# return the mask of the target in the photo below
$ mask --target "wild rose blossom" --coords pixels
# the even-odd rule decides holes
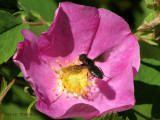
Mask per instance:
[[[38,99],[36,104],[36,108],[43,113],[53,118],[58,119],[76,117],[83,117],[87,119],[105,114],[112,111],[117,112],[123,111],[129,109],[135,105],[134,90],[133,80],[139,68],[140,63],[139,46],[137,41],[133,34],[132,34],[128,25],[121,17],[108,10],[74,4],[67,2],[62,2],[59,6],[55,13],[54,21],[48,30],[40,35],[39,39],[31,32],[25,29],[21,30],[24,37],[24,41],[17,44],[18,49],[17,53],[14,55],[13,60],[20,68],[26,81],[28,81]],[[102,80],[92,76],[86,67],[82,66],[78,58],[80,54],[86,54],[91,59],[95,59],[95,65],[102,69],[105,75]]]

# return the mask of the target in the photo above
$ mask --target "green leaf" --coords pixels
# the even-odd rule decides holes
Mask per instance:
[[[14,84],[10,91],[6,96],[2,103],[2,105],[0,109],[0,113],[4,113],[4,120],[53,120],[53,119],[48,117],[47,115],[43,114],[37,110],[36,111],[35,105],[34,107],[33,105],[31,110],[32,110],[30,114],[30,118],[27,118],[27,110],[28,106],[32,101],[33,103],[33,99],[26,94],[24,92],[24,88],[22,86]]]
[[[147,63],[143,61],[141,61],[142,64],[141,65],[138,73],[135,79],[136,80],[137,80],[150,85],[159,85],[160,87],[160,80],[159,82],[160,74],[160,67],[156,65],[152,65],[155,63],[149,64],[151,63]]]
[[[1,66],[0,64],[0,74],[5,77],[9,80],[16,77],[24,77],[22,76],[18,76],[18,75],[20,72],[20,70],[18,66],[14,64],[13,60],[11,58],[10,60],[5,63],[4,62]]]
[[[36,36],[40,36],[41,33],[46,31],[47,29],[47,25],[45,24],[42,25],[30,26],[30,29],[29,30],[33,32]]]
[[[11,82],[7,85],[7,83],[3,77],[3,80],[2,85],[4,85],[0,87],[2,87],[2,91],[0,91],[0,106],[1,108],[1,104],[3,99],[7,93],[13,85],[15,81],[15,79],[11,80],[13,81]]]
[[[136,104],[133,108],[137,113],[135,113],[137,120],[146,120],[143,116],[147,117],[149,119],[160,119],[160,98],[159,99],[160,91],[160,56],[159,58],[160,52],[160,48],[153,46],[143,42],[139,42],[140,44],[141,61],[141,65],[138,73],[135,79],[135,83],[134,81],[135,87],[135,92]],[[137,114],[138,112],[140,114]]]
[[[155,18],[155,13],[153,13],[155,12],[151,13],[143,20],[149,23],[150,22],[154,20]]]
[[[56,2],[57,1],[51,0],[18,0],[18,2],[19,2],[24,6],[30,10],[32,10],[38,12],[44,20],[49,21],[53,21],[53,17],[55,10],[58,6]]]
[[[35,104],[38,99],[35,99],[29,106],[27,109],[27,116],[30,117],[31,109],[34,104]]]
[[[145,32],[153,32],[153,29],[157,27],[159,30],[160,21],[160,17],[159,16],[157,17],[156,18],[155,13],[151,13],[150,15],[146,17],[142,24],[137,28],[138,31]]]
[[[160,52],[160,48],[156,47],[157,46],[152,46],[142,41],[139,42],[140,46],[140,54],[142,59],[146,58],[151,59],[157,60],[160,61],[160,56],[159,58]],[[153,63],[151,62],[150,62],[151,64]]]
[[[0,33],[2,33],[18,25],[19,24],[21,24],[21,21],[17,19],[8,12],[1,10],[0,11]]]
[[[141,11],[143,11],[143,15],[142,12],[139,12],[137,9],[134,13],[135,20],[134,23],[136,23],[135,26],[135,28],[137,28],[141,25],[143,21],[150,13],[155,12],[151,9],[148,9],[145,4],[144,0],[142,0],[140,3],[141,8],[142,10]],[[136,30],[135,32],[137,32]]]
[[[125,119],[121,117],[123,116],[118,116],[118,113],[110,113],[112,114],[107,113],[105,116],[97,117],[90,120],[123,120]]]
[[[127,119],[125,120],[137,120],[137,118],[134,112],[133,113],[133,109],[130,109],[125,111],[119,112],[119,116],[124,116],[122,117]]]
[[[1,86],[0,95],[0,97],[6,88],[7,86],[7,82],[3,77],[1,81]]]
[[[150,64],[156,66],[160,66],[160,60],[158,60],[151,58],[142,58],[142,61],[148,64]]]
[[[17,76],[18,77],[23,77],[23,75],[21,71]]]
[[[23,40],[23,38],[21,34],[21,30],[24,28],[28,29],[29,28],[28,24],[21,24],[9,30],[8,31],[1,34],[0,35],[0,64],[2,64],[2,63],[7,61],[14,53],[16,49],[16,44],[21,41]]]
[[[145,58],[144,60],[143,58],[141,64],[140,69],[135,79],[135,90],[136,104],[134,108],[132,108],[141,114],[136,114],[138,120],[147,120],[142,116],[144,116],[148,119],[154,118],[156,119],[160,119],[160,99],[159,97],[160,93],[160,66],[157,60],[149,59]],[[144,115],[139,115],[142,114]]]
[[[152,0],[145,0],[146,5],[147,4],[150,4],[154,1]]]
[[[147,7],[151,9],[154,9],[155,11],[160,9],[159,6],[159,1],[157,0],[145,0]]]
[[[25,86],[24,91],[27,95],[28,93],[28,96],[33,97],[31,98],[36,99],[38,98],[34,95],[31,95],[30,91],[29,93],[29,88],[31,87]]]
[[[150,43],[148,44],[158,46],[158,43],[155,42],[151,40],[150,40],[146,43]]]
[[[20,10],[24,12],[20,12],[23,14],[24,14],[25,17],[29,17],[30,20],[33,20],[37,18],[32,14],[31,10],[30,10],[22,4],[19,2],[18,5]]]

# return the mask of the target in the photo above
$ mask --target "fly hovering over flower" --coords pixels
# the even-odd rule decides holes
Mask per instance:
[[[95,65],[93,60],[89,59],[86,54],[81,54],[79,57],[80,61],[84,64],[81,65],[87,66],[88,69],[92,75],[100,79],[103,79],[103,76],[104,74],[102,70],[99,69],[101,68],[99,68]]]
[[[14,55],[13,60],[20,68],[26,81],[29,82],[38,100],[36,104],[36,108],[43,113],[55,119],[61,119],[75,117],[83,117],[87,119],[102,115],[108,112],[119,112],[129,109],[135,105],[134,90],[133,80],[138,71],[140,63],[139,46],[137,41],[133,34],[132,34],[128,25],[121,17],[108,10],[85,6],[62,1],[55,13],[54,21],[47,31],[41,34],[38,39],[33,33],[28,30],[23,29],[22,34],[25,40],[17,44],[18,49],[17,53]],[[105,77],[101,80],[91,75],[93,71],[88,69],[82,65],[79,56],[82,54],[86,54],[88,58],[92,60],[102,55],[103,60],[97,61],[93,65],[102,69],[103,73],[110,78]]]

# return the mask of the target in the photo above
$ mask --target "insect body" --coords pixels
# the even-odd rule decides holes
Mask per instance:
[[[99,78],[99,79],[103,79],[103,75],[104,75],[103,71],[98,68],[94,63],[94,61],[88,58],[86,54],[81,54],[79,57],[80,60],[83,64],[82,65],[86,66],[90,72],[93,76]]]

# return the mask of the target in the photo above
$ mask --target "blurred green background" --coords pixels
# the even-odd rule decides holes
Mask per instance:
[[[0,108],[0,120],[50,120],[52,119],[41,113],[34,107],[32,107],[31,114],[30,118],[27,118],[27,109],[30,103],[35,100],[29,96],[24,92],[25,82],[21,73],[18,67],[12,62],[12,58],[10,58],[15,52],[17,42],[22,41],[23,37],[21,36],[20,31],[23,27],[29,29],[33,32],[38,36],[43,32],[46,31],[53,20],[54,13],[60,2],[67,1],[65,0],[0,0],[0,10],[4,12],[0,12],[0,54],[1,52],[2,44],[1,44],[6,32],[10,37],[8,39],[13,41],[13,44],[8,45],[7,47],[11,47],[12,51],[7,54],[3,53],[6,58],[0,62],[1,63],[0,68],[0,79],[2,82],[2,76],[4,76],[7,82],[11,82],[11,78],[16,78],[16,82],[9,91],[4,98],[2,102],[2,106]],[[129,110],[119,113],[119,116],[127,117],[131,120],[160,120],[160,47],[152,46],[140,40],[139,45],[140,43],[141,64],[139,72],[135,79],[135,88],[136,106]],[[108,9],[122,17],[128,22],[133,33],[135,33],[139,25],[141,25],[145,17],[154,11],[147,8],[144,0],[68,0],[71,2],[89,6],[93,6],[97,8],[103,8]],[[20,15],[24,14],[28,22],[39,22],[40,16],[48,23],[40,25],[32,25],[22,24]],[[85,120],[82,118],[71,118],[70,120]],[[33,91],[30,89],[31,93]],[[15,34],[17,35],[15,38]]]

